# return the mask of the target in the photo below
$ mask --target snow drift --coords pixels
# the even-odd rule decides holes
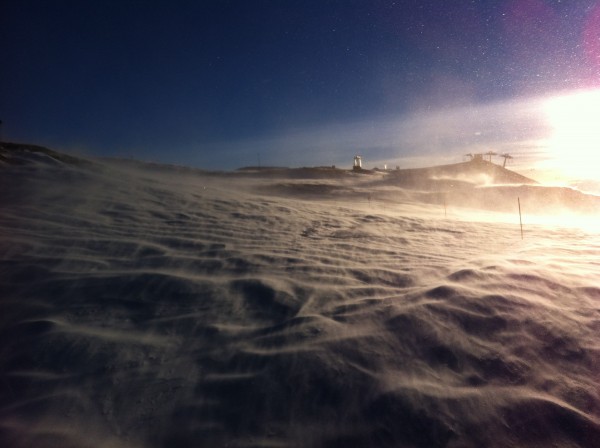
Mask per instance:
[[[386,183],[374,185],[371,177],[309,180],[195,172],[191,170],[108,161],[79,163],[33,152],[20,154],[20,163],[0,166],[1,235],[0,284],[0,445],[8,447],[333,447],[337,446],[416,447],[591,447],[600,446],[600,238],[597,233],[579,229],[529,225],[521,241],[517,223],[470,222],[461,218],[457,208],[445,217],[438,204],[419,202],[417,193]]]

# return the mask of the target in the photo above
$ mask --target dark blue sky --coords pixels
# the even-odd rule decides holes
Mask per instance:
[[[439,1],[325,0],[135,1],[131,0],[65,1],[4,0],[0,5],[0,38],[2,65],[0,72],[0,113],[4,139],[45,144],[57,149],[85,151],[93,154],[125,156],[215,168],[231,168],[256,162],[258,152],[265,163],[284,164],[327,164],[337,162],[344,147],[352,147],[352,131],[362,136],[388,135],[385,141],[360,140],[365,152],[384,157],[395,150],[397,156],[418,154],[418,146],[402,145],[393,139],[389,120],[458,108],[476,108],[492,103],[533,97],[573,89],[600,87],[600,3],[595,0],[525,0]],[[306,152],[304,161],[297,153]]]

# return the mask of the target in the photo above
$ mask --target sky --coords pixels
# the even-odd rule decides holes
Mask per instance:
[[[408,165],[435,159],[461,161],[465,153],[494,150],[513,154],[516,165],[549,159],[566,160],[569,153],[564,141],[587,133],[589,145],[578,145],[578,157],[597,162],[591,146],[600,143],[592,122],[584,129],[561,129],[561,124],[583,112],[600,115],[600,100],[593,96],[600,87],[600,0],[462,0],[448,1],[418,0],[206,0],[202,1],[116,0],[3,0],[0,4],[0,116],[3,140],[42,144],[56,149],[92,155],[126,157],[214,169],[229,169],[256,164],[284,166],[351,165],[354,154],[362,154],[366,165],[381,163]],[[560,110],[573,112],[560,119]]]

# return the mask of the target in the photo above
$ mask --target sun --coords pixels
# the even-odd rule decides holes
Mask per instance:
[[[544,105],[544,111],[551,129],[549,137],[546,142],[546,148],[550,164],[554,165],[567,175],[574,177],[593,179],[600,179],[600,172],[598,168],[600,164],[600,90],[583,91],[556,97],[547,100]]]

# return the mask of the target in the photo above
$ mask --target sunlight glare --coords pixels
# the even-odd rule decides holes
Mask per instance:
[[[600,124],[597,119],[600,115],[600,90],[578,92],[571,94],[552,98],[546,101],[544,109],[551,127],[552,133],[547,141],[548,156],[552,159],[550,163],[560,168],[564,173],[574,177],[585,178],[598,178],[597,169],[600,158]]]

